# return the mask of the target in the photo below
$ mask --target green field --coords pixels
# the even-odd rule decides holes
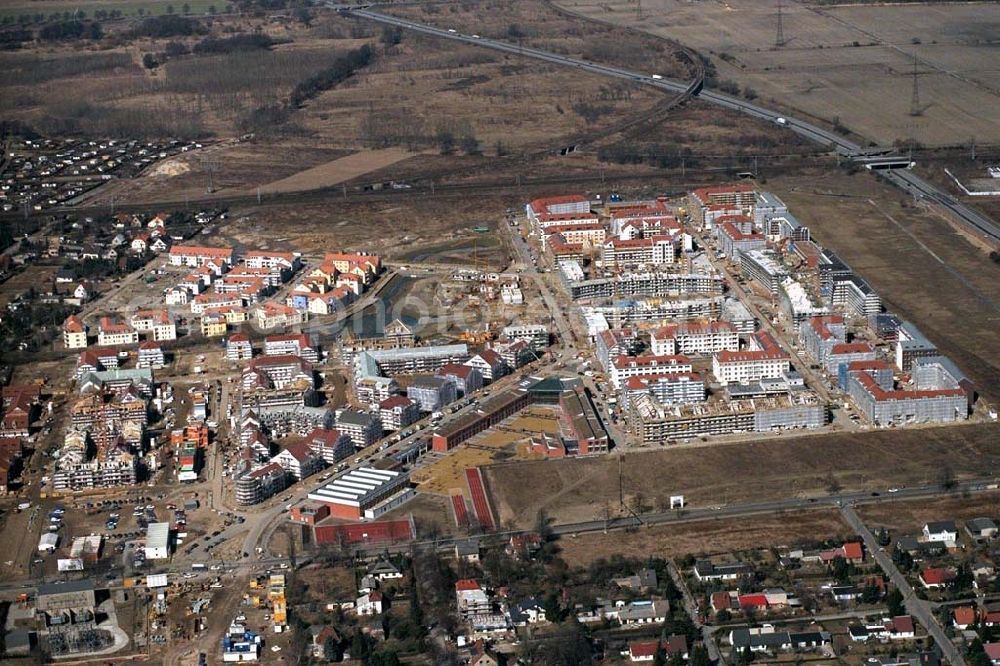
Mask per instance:
[[[141,8],[144,16],[168,14],[168,7],[172,7],[174,13],[181,14],[185,3],[191,15],[203,15],[209,13],[209,8],[213,6],[218,13],[225,12],[228,3],[224,0],[99,0],[92,1],[84,0],[77,2],[58,0],[45,1],[13,0],[0,3],[0,19],[11,16],[16,20],[19,16],[28,15],[33,17],[40,14],[46,17],[56,13],[83,11],[87,18],[93,18],[94,12],[101,10],[108,12],[119,10],[124,17],[139,17]]]

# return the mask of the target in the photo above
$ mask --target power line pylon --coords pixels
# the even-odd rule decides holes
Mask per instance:
[[[775,43],[775,47],[779,48],[784,46],[787,42],[784,36],[782,6],[781,2],[779,1],[777,9],[777,22]]]
[[[910,116],[921,116],[923,111],[920,102],[918,83],[917,58],[915,54],[913,59],[912,82],[912,89],[910,111]]]

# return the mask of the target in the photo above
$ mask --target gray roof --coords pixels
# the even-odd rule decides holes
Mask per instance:
[[[987,517],[977,517],[966,522],[967,529],[972,532],[979,532],[985,530],[995,529],[997,526],[996,522],[992,519]]]
[[[337,423],[344,423],[361,426],[365,426],[371,423],[374,419],[373,415],[365,412],[345,409],[341,411],[337,419]]]
[[[926,526],[928,533],[957,532],[956,523],[952,520],[945,521],[940,521],[928,522]]]

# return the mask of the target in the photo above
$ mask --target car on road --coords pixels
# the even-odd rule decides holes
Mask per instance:
[[[898,493],[900,489],[901,488],[895,487],[891,488],[889,488],[887,492],[892,493]]]

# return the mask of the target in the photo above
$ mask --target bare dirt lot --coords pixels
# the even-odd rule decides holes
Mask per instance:
[[[1000,139],[999,78],[996,68],[984,67],[1000,16],[1000,7],[993,3],[919,3],[885,6],[840,6],[825,8],[805,2],[782,4],[783,47],[776,48],[779,0],[731,0],[727,2],[691,3],[684,0],[646,0],[640,17],[636,4],[627,0],[561,0],[560,7],[594,18],[672,38],[713,57],[720,79],[728,79],[753,88],[766,103],[771,100],[833,123],[835,116],[849,129],[884,144],[909,136],[928,146],[964,142],[972,135],[986,142]],[[915,57],[917,64],[921,116],[914,117],[909,114]]]
[[[658,526],[625,534],[621,532],[584,534],[579,536],[560,539],[561,557],[571,566],[585,566],[597,559],[620,555],[627,557],[680,557],[688,554],[705,555],[749,549],[788,545],[821,537],[831,537],[849,532],[836,511],[816,510],[775,515],[701,521],[672,526]]]
[[[411,153],[400,148],[390,148],[382,150],[363,151],[328,162],[294,174],[288,177],[268,183],[261,187],[261,191],[267,193],[290,192],[320,188],[339,184],[370,172],[390,166],[411,156]]]
[[[985,250],[969,241],[934,213],[915,207],[898,193],[865,174],[849,176],[831,170],[824,178],[778,177],[767,184],[810,229],[817,242],[832,249],[879,293],[886,308],[913,322],[971,377],[984,397],[994,401],[1000,398],[1000,336],[996,335],[1000,304],[1000,265],[990,260]]]
[[[936,483],[940,478],[943,460],[947,460],[956,478],[979,477],[1000,465],[1000,425],[988,424],[940,428],[785,437],[763,441],[674,448],[661,451],[626,453],[622,465],[626,501],[640,493],[644,504],[654,506],[668,495],[683,494],[692,506],[706,506],[785,497],[824,494],[832,488],[884,490],[891,486]],[[619,493],[619,458],[613,455],[596,459],[559,460],[505,464],[484,468],[493,503],[504,525],[526,528],[533,524],[541,508],[557,523],[603,518],[606,505],[616,515]]]

